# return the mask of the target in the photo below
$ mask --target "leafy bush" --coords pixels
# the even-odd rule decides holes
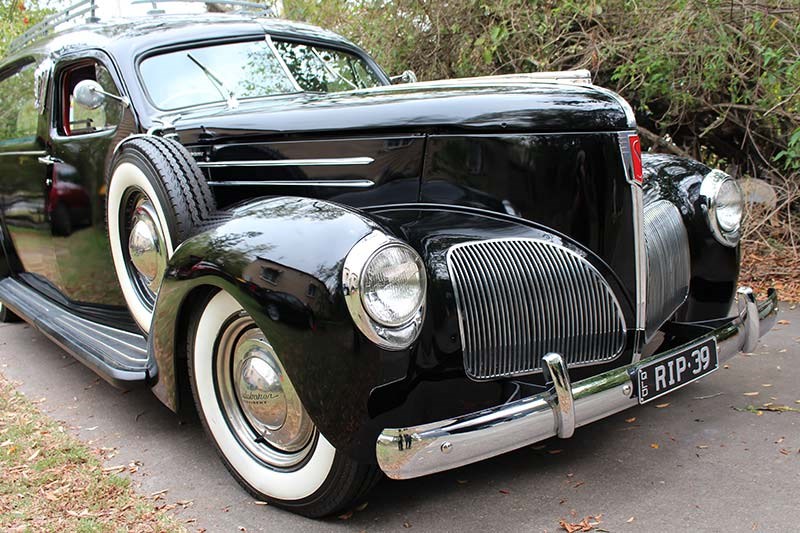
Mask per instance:
[[[0,57],[4,56],[8,46],[14,39],[25,31],[32,25],[40,21],[47,13],[47,11],[40,9],[37,2],[33,1],[26,2],[23,0],[0,0]]]

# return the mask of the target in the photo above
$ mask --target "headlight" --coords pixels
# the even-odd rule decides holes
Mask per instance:
[[[418,336],[422,323],[426,290],[426,274],[422,260],[413,248],[378,231],[374,231],[355,245],[346,258],[343,270],[343,288],[348,308],[356,324],[368,338],[383,348],[397,350],[407,348]]]
[[[421,305],[425,292],[424,268],[420,258],[414,250],[405,245],[389,244],[374,253],[366,265],[361,283],[361,295],[362,301],[369,315],[380,324],[391,327],[401,326],[411,320]]]
[[[744,200],[742,192],[735,180],[720,170],[712,170],[703,180],[700,190],[700,202],[706,216],[709,227],[712,233],[719,242],[727,246],[736,246],[740,240]]]

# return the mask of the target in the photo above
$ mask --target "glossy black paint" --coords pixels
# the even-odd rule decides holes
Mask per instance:
[[[230,292],[256,321],[277,350],[310,415],[326,437],[336,448],[361,460],[374,461],[374,442],[382,429],[439,420],[494,405],[507,399],[508,385],[502,382],[476,382],[467,378],[463,368],[453,292],[445,262],[446,250],[453,244],[478,238],[506,237],[554,239],[585,254],[589,251],[579,244],[535,224],[509,216],[471,209],[412,205],[371,209],[371,218],[343,206],[317,200],[283,197],[252,202],[232,210],[230,220],[183,243],[173,258],[159,296],[154,326],[151,372],[159,378],[153,390],[170,408],[179,409],[178,381],[174,354],[186,345],[186,331],[175,328],[175,317],[185,317],[191,310],[192,292],[219,288]],[[352,245],[375,228],[405,240],[421,253],[429,276],[426,323],[420,340],[407,350],[395,352],[378,349],[355,328],[343,300],[341,288],[341,263]],[[276,299],[287,293],[303,296],[292,284],[297,277],[319,288],[317,299],[296,306],[301,317],[304,311],[309,319],[271,315]],[[589,259],[609,281],[617,294],[625,293],[608,266],[595,256]],[[276,285],[252,274],[265,266],[290,273],[279,277]],[[620,359],[603,367],[611,368],[631,359],[633,332],[629,346]],[[545,386],[541,373],[522,380],[532,387]],[[626,317],[632,320],[632,306],[623,304]],[[575,372],[585,374],[597,372],[600,366]]]
[[[474,382],[464,375],[453,294],[443,257],[449,245],[471,239],[548,236],[585,252],[616,292],[628,324],[633,324],[634,275],[631,185],[625,181],[615,132],[630,129],[624,110],[609,93],[588,87],[541,83],[398,86],[327,95],[293,94],[246,101],[233,111],[220,104],[166,116],[151,106],[137,76],[137,62],[151,53],[191,43],[265,38],[302,39],[365,54],[340,36],[304,25],[226,15],[179,17],[90,25],[45,40],[6,62],[29,57],[38,63],[48,56],[55,63],[47,95],[48,111],[40,117],[39,133],[26,149],[41,151],[60,160],[49,167],[33,164],[20,183],[4,181],[4,198],[36,198],[29,217],[41,234],[35,243],[14,237],[28,231],[4,202],[2,244],[5,254],[0,276],[13,275],[77,315],[125,329],[135,328],[120,298],[105,236],[105,184],[116,144],[130,134],[141,134],[155,126],[184,143],[199,162],[364,157],[374,159],[368,165],[210,168],[204,171],[210,182],[288,180],[292,185],[214,186],[217,204],[225,208],[216,224],[184,243],[176,252],[159,295],[149,348],[148,383],[169,408],[178,410],[188,323],[199,298],[209,290],[226,289],[242,304],[273,343],[315,423],[337,448],[363,461],[373,461],[375,438],[383,428],[419,424],[470,412],[505,401],[517,385],[536,390],[547,386],[541,373],[518,381]],[[421,253],[429,273],[428,311],[421,338],[407,350],[391,352],[377,348],[357,330],[345,306],[340,283],[342,262],[353,244],[377,227],[408,242]],[[730,303],[738,272],[738,251],[716,244],[696,206],[698,182],[709,169],[691,162],[645,156],[647,197],[668,197],[680,207],[690,231],[693,263],[691,296],[678,317],[687,320],[717,318]],[[122,94],[132,101],[117,130],[84,136],[61,135],[52,111],[58,102],[59,70],[84,57],[104,62]],[[70,219],[71,231],[58,231],[54,205],[62,201],[59,189],[88,204],[88,215]],[[633,333],[622,356],[613,363],[570,371],[575,380],[631,361]],[[260,275],[267,268],[287,273],[281,286],[266,283]],[[369,180],[374,184],[359,188],[340,186],[341,180]],[[1,154],[0,164],[17,171],[22,163]],[[332,180],[328,185],[301,185],[307,180]],[[23,267],[18,255],[31,257],[40,256]]]
[[[643,166],[645,174],[644,191],[645,204],[660,198],[671,200],[681,211],[689,236],[691,263],[691,275],[689,297],[677,314],[676,319],[689,322],[727,317],[736,294],[740,262],[740,246],[728,247],[718,242],[712,234],[698,201],[700,185],[711,169],[699,162],[674,156],[648,153],[643,155]]]
[[[561,134],[475,135],[467,136],[453,135],[431,136],[428,141],[421,202],[465,206],[512,215],[534,222],[571,237],[608,263],[625,289],[623,297],[631,302],[635,292],[634,245],[631,186],[625,179],[616,133],[559,133]]]

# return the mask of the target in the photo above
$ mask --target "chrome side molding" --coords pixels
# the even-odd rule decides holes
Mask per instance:
[[[374,162],[374,159],[370,157],[349,157],[345,158],[331,158],[297,159],[257,160],[208,161],[198,161],[197,165],[201,168],[251,167],[275,167],[298,166],[349,166],[368,165]]]
[[[218,181],[209,181],[208,185],[213,187],[222,186],[272,186],[295,187],[329,187],[352,188],[369,188],[376,184],[372,181],[367,179],[357,180],[341,180],[331,179],[329,180],[256,180],[252,181],[246,180]]]

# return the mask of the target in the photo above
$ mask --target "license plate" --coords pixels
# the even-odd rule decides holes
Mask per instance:
[[[639,403],[643,404],[660,397],[715,371],[718,367],[717,347],[716,340],[712,338],[665,358],[657,360],[637,368],[638,395]]]

